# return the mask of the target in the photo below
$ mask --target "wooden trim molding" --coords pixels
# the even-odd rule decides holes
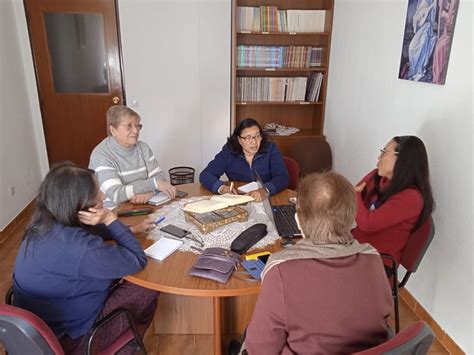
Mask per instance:
[[[23,223],[25,219],[30,217],[32,214],[36,198],[36,197],[11,221],[3,230],[0,231],[0,244],[5,240],[8,238],[8,237],[19,224]]]
[[[407,289],[403,288],[399,290],[399,296],[408,306],[419,318],[427,323],[433,330],[437,339],[446,350],[451,354],[456,355],[465,353],[454,341],[441,327],[424,308],[411,294]]]

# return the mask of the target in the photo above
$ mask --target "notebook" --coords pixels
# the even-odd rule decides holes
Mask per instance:
[[[164,260],[181,246],[183,243],[182,241],[168,238],[162,236],[159,240],[146,249],[144,251],[145,255],[157,260],[163,261]]]
[[[171,200],[170,197],[163,192],[159,192],[159,193],[155,195],[148,200],[148,203],[153,205],[157,206],[161,204],[165,203]]]
[[[270,197],[263,200],[263,204],[266,215],[277,230],[280,236],[287,238],[298,237],[302,235],[298,227],[294,216],[296,212],[296,208],[294,204],[283,205],[273,206]],[[258,173],[255,170],[254,172],[259,188],[264,187],[264,183]]]
[[[241,193],[245,194],[251,191],[257,190],[258,188],[258,184],[255,182],[251,182],[249,183],[244,185],[238,188],[238,192]]]

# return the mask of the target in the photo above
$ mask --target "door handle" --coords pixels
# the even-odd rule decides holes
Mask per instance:
[[[120,102],[120,98],[118,96],[114,96],[116,97],[113,97],[112,101],[114,104],[118,104]]]

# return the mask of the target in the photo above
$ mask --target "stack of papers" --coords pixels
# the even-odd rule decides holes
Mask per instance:
[[[144,250],[144,254],[154,259],[162,261],[170,255],[180,247],[184,243],[178,240],[162,237],[156,242],[148,248]]]
[[[214,211],[232,206],[249,202],[254,201],[253,197],[245,195],[225,194],[223,195],[215,195],[210,198],[212,199],[206,199],[190,203],[184,206],[183,210],[188,212],[197,213],[205,213]]]

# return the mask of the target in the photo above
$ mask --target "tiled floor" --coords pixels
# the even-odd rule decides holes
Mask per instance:
[[[212,354],[213,344],[212,335],[155,335],[151,326],[146,335],[144,340],[147,350],[150,355],[157,354],[165,355],[186,354],[205,355]],[[15,230],[5,239],[0,241],[0,299],[3,304],[6,291],[11,285],[11,279],[14,263],[19,245],[23,234],[25,222],[19,224]],[[401,323],[402,328],[418,320],[418,317],[410,310],[406,304],[402,301],[400,305]],[[433,355],[449,354],[437,340],[431,348],[428,354]],[[0,345],[0,355],[5,354]]]

